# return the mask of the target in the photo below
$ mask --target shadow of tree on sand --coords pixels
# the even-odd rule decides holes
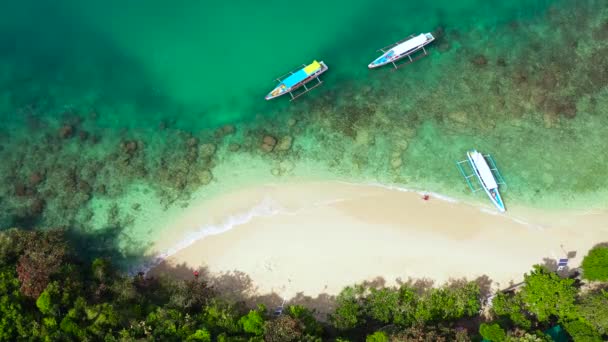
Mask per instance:
[[[134,265],[146,265],[142,270],[151,269],[144,274],[140,273],[139,277],[162,279],[170,281],[188,281],[197,280],[206,282],[217,297],[232,303],[241,305],[246,308],[254,308],[259,304],[263,304],[271,311],[282,304],[293,305],[301,305],[314,310],[317,320],[327,320],[327,315],[336,309],[336,294],[330,293],[319,293],[312,296],[303,292],[297,292],[293,295],[286,296],[285,289],[292,284],[286,284],[282,287],[278,284],[276,290],[269,293],[263,293],[247,273],[236,270],[221,272],[213,272],[207,267],[199,267],[195,268],[183,263],[175,265],[167,261],[161,261],[155,256],[148,256],[146,252],[150,246],[133,244],[129,251],[125,251],[118,242],[124,241],[124,230],[119,227],[109,227],[105,229],[90,231],[85,231],[74,229],[65,230],[65,236],[70,243],[79,259],[84,262],[90,262],[94,259],[100,257],[106,258],[123,270]],[[426,278],[415,278],[388,280],[381,276],[358,283],[368,288],[378,288],[407,286],[421,293],[439,285],[449,287],[457,287],[465,285],[468,281],[463,278],[450,279],[442,284],[436,284],[433,280]],[[484,275],[472,280],[479,286],[481,298],[485,298],[497,290],[497,283],[492,280],[488,276]],[[557,260],[550,258],[544,258],[540,264],[553,272],[557,270]],[[561,276],[573,276],[576,270],[566,268],[557,273]],[[575,256],[577,252],[568,252],[568,256]],[[523,270],[522,274],[528,270]]]
[[[313,297],[300,292],[296,293],[294,297],[284,297],[282,293],[275,292],[260,294],[259,289],[248,274],[237,270],[227,272],[213,273],[206,267],[193,268],[188,266],[184,263],[176,265],[172,265],[166,262],[162,262],[146,275],[153,277],[170,278],[185,280],[191,280],[197,278],[202,281],[207,281],[219,298],[235,303],[243,304],[247,307],[254,308],[259,304],[263,304],[270,310],[282,305],[284,300],[290,305],[302,305],[314,310],[318,319],[327,319],[327,314],[333,311],[335,307],[335,296],[323,293]]]
[[[113,264],[122,270],[127,271],[130,266],[135,264],[142,265],[149,264],[154,262],[153,257],[147,256],[145,252],[150,247],[144,244],[133,242],[128,243],[128,248],[121,248],[118,241],[124,240],[124,227],[118,226],[110,226],[103,229],[94,230],[68,229],[64,230],[66,239],[70,244],[78,258],[85,262],[90,262],[96,258],[104,258],[112,261]]]
[[[298,292],[292,296],[286,296],[280,291],[274,291],[270,293],[260,293],[259,289],[248,274],[236,270],[227,272],[213,273],[206,267],[193,268],[183,263],[174,266],[167,262],[162,262],[146,275],[151,277],[170,278],[184,280],[192,280],[197,278],[208,283],[217,295],[219,297],[230,302],[243,304],[246,308],[254,308],[259,304],[263,304],[270,310],[279,307],[285,302],[286,305],[301,305],[313,310],[316,319],[324,321],[328,319],[328,314],[334,312],[336,305],[336,295],[327,293],[321,293],[314,296],[308,295],[303,292]],[[422,293],[436,285],[433,280],[426,278],[419,279],[409,278],[407,280],[397,279],[392,283],[398,287],[404,285],[411,287]],[[479,285],[481,297],[484,298],[491,294],[493,282],[488,276],[484,275],[473,280]],[[394,287],[384,278],[380,276],[360,283],[367,288],[377,288]],[[450,287],[462,286],[468,282],[464,277],[457,279],[451,279],[443,285]]]

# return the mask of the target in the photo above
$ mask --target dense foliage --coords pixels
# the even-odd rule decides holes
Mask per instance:
[[[491,341],[547,341],[547,336],[541,332],[559,323],[577,341],[599,341],[608,336],[608,292],[600,290],[582,292],[575,280],[561,278],[556,274],[538,266],[525,276],[525,282],[520,291],[499,294],[492,300],[492,313],[496,320],[484,323],[479,314],[482,309],[482,291],[476,282],[452,281],[440,287],[407,283],[394,288],[364,284],[347,287],[335,298],[334,310],[326,320],[304,306],[294,305],[286,307],[278,317],[270,314],[264,306],[246,307],[244,303],[227,301],[203,280],[194,277],[188,281],[151,278],[144,275],[128,276],[117,271],[107,259],[99,258],[86,262],[77,256],[62,231],[32,232],[13,229],[0,233],[0,342],[25,339],[42,340],[90,340],[227,341],[383,341],[469,341],[484,338]]]
[[[584,271],[584,277],[589,280],[608,281],[608,246],[599,246],[590,250],[588,254],[584,259],[582,263],[582,267]]]

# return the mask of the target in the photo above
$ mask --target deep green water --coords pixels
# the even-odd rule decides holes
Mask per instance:
[[[327,88],[340,88],[342,79],[352,79],[363,84],[376,76],[367,71],[366,65],[376,56],[375,50],[413,32],[432,31],[440,27],[464,33],[478,27],[491,32],[498,27],[543,16],[554,1],[435,1],[425,5],[415,1],[384,1],[380,7],[376,1],[349,0],[310,5],[273,0],[260,3],[240,0],[228,2],[194,1],[123,1],[115,0],[97,1],[38,1],[27,0],[4,5],[0,20],[3,51],[3,86],[18,103],[27,103],[36,97],[41,101],[52,101],[58,105],[92,102],[98,107],[136,107],[131,114],[103,113],[110,125],[156,126],[160,118],[172,117],[180,127],[203,128],[227,122],[254,120],[256,112],[269,113],[285,106],[285,100],[266,104],[262,98],[273,86],[273,79],[299,65],[318,59],[326,60],[331,69]]]
[[[0,204],[3,208],[0,225],[129,226],[144,213],[182,201],[208,183],[210,174],[216,187],[235,184],[234,174],[221,167],[230,161],[242,170],[259,167],[244,161],[261,160],[260,172],[283,180],[312,164],[340,179],[387,183],[486,202],[485,196],[470,196],[454,164],[471,147],[494,155],[509,186],[504,195],[507,204],[557,208],[606,207],[608,203],[607,139],[608,111],[608,8],[606,1],[478,1],[338,1],[309,4],[272,0],[261,3],[239,0],[229,2],[189,1],[68,1],[27,0],[3,4],[0,13],[0,117],[3,121],[0,139]],[[433,31],[439,39],[430,48],[430,56],[400,70],[367,70],[367,64],[378,55],[375,50],[412,33]],[[275,85],[272,79],[312,59],[324,60],[329,66],[324,85],[292,104],[284,98],[268,102],[263,97]],[[290,137],[294,143],[284,151],[260,152],[263,136]],[[149,188],[157,196],[129,194],[132,184]],[[237,132],[224,136],[215,130],[229,123]],[[204,155],[201,144],[212,143],[218,152]],[[59,137],[60,127],[68,125],[73,133],[64,139]]]

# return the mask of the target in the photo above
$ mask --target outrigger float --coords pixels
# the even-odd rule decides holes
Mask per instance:
[[[498,170],[495,161],[490,154],[483,155],[474,149],[467,152],[467,159],[457,162],[457,166],[464,177],[468,185],[472,192],[476,192],[483,189],[500,212],[505,212],[506,210],[498,189],[498,184],[506,186],[505,182]],[[476,177],[481,187],[475,187],[470,179]],[[465,169],[465,165],[469,166],[471,170],[468,173]]]
[[[378,50],[384,53],[367,66],[371,69],[377,68],[390,63],[397,69],[428,55],[426,50],[424,47],[434,41],[435,37],[430,33],[425,33],[417,35],[412,35],[402,40]],[[422,49],[424,53],[414,58],[411,56]],[[398,64],[397,62],[407,57],[406,61]]]
[[[322,84],[322,81],[318,78],[321,74],[328,70],[327,66],[323,61],[319,62],[315,61],[308,65],[304,64],[300,67],[276,79],[280,84],[272,90],[266,97],[266,100],[270,100],[285,94],[289,93],[291,97],[290,101],[292,101]],[[306,84],[314,80],[318,81],[311,87],[307,87]],[[294,91],[302,87],[305,91],[301,91],[294,95]]]

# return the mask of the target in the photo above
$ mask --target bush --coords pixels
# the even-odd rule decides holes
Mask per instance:
[[[590,250],[587,256],[583,260],[582,264],[583,272],[583,278],[594,281],[608,281],[608,247],[600,246],[601,247],[596,247]]]
[[[507,317],[517,326],[525,329],[529,329],[531,327],[532,323],[523,311],[524,303],[522,303],[521,296],[517,294],[513,296],[507,295],[501,292],[499,292],[494,298],[492,302],[492,310],[496,315],[501,316]]]
[[[366,337],[366,342],[389,342],[389,339],[387,335],[383,332],[378,331]]]
[[[39,232],[33,233],[30,239],[25,243],[25,247],[21,256],[18,261],[17,268],[18,277],[21,282],[21,292],[26,296],[32,298],[38,298],[50,281],[50,277],[59,270],[65,256],[67,249],[62,231],[56,230],[41,233]]]
[[[335,327],[341,330],[351,329],[363,323],[364,323],[363,317],[364,309],[360,299],[365,289],[359,286],[354,287],[347,287],[341,291],[336,300],[337,306],[334,313],[331,316],[331,321]]]
[[[521,299],[528,311],[536,315],[539,322],[547,322],[552,315],[561,319],[566,319],[576,317],[576,309],[574,305],[577,290],[573,285],[575,280],[560,278],[556,273],[550,272],[543,267],[536,265],[530,274],[524,274],[525,284],[520,293]]]
[[[198,329],[192,335],[188,336],[187,341],[194,341],[211,342],[211,334],[205,329]]]
[[[575,320],[576,321],[564,322],[564,328],[572,338],[574,342],[582,341],[587,342],[598,342],[602,341],[600,334],[592,327],[583,321]]]
[[[586,322],[592,326],[601,334],[608,334],[608,291],[600,291],[602,292],[588,294],[583,297],[577,307],[577,309],[582,319],[586,320]]]
[[[29,237],[32,233],[13,228],[5,231],[0,231],[0,266],[14,264],[23,250],[24,241],[27,241]]]
[[[242,326],[244,331],[251,334],[258,336],[264,334],[264,319],[258,310],[251,310],[248,314],[244,316],[239,320],[239,324]]]
[[[479,332],[483,338],[493,342],[503,342],[506,338],[506,334],[504,330],[496,323],[490,325],[485,323],[484,323],[480,325]]]
[[[453,287],[448,287],[437,289],[431,289],[419,300],[416,311],[415,316],[416,321],[420,323],[425,322],[435,322],[451,320],[455,320],[464,317],[476,315],[480,308],[479,295],[480,291],[477,284],[471,282],[464,284],[459,284]]]
[[[32,318],[27,313],[24,309],[22,297],[19,291],[19,283],[13,267],[4,267],[0,269],[0,341],[18,340],[18,337],[25,338],[28,334],[26,327]]]
[[[289,316],[283,315],[276,319],[266,322],[264,329],[264,338],[266,342],[281,342],[300,341],[302,334],[297,321],[293,318]]]
[[[415,322],[418,302],[419,299],[415,289],[407,285],[402,285],[399,290],[399,306],[395,310],[394,315],[394,319],[393,323],[397,324],[404,327],[411,326]]]
[[[288,310],[290,316],[298,321],[301,326],[303,333],[315,336],[322,334],[323,328],[319,322],[314,318],[312,311],[300,305],[291,305]]]
[[[52,305],[51,294],[46,290],[41,293],[41,294],[36,301],[36,305],[42,314],[47,315],[52,313]]]
[[[387,288],[379,289],[372,288],[369,295],[367,297],[367,303],[369,314],[374,319],[383,323],[388,323],[394,321],[395,312],[399,306],[399,292],[395,290]]]

